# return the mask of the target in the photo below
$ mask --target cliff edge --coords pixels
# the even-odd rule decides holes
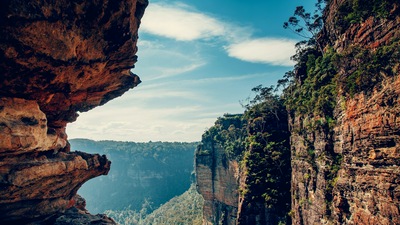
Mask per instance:
[[[400,110],[400,6],[398,0],[331,0],[322,2],[326,3],[325,11],[321,8],[321,17],[315,15],[316,23],[310,23],[306,26],[321,27],[313,38],[301,42],[294,58],[296,64],[293,71],[289,71],[277,84],[285,86],[281,95],[271,98],[274,87],[257,87],[253,89],[257,94],[253,101],[258,104],[247,105],[244,120],[239,123],[230,116],[219,118],[214,126],[204,133],[202,141],[196,153],[196,167],[198,191],[204,197],[203,224],[294,224],[298,225],[315,224],[332,224],[395,225],[400,224],[400,124],[399,120]],[[296,9],[301,14],[302,7]]]
[[[293,224],[382,224],[389,225],[400,224],[400,192],[399,185],[400,171],[399,138],[400,124],[398,120],[400,98],[399,44],[400,36],[400,13],[398,1],[388,0],[365,1],[349,0],[331,0],[324,12],[324,26],[317,41],[324,44],[324,52],[309,51],[304,53],[296,69],[295,82],[288,96],[290,116],[292,159],[292,208]]]
[[[90,216],[78,202],[76,192],[84,182],[94,177],[107,174],[111,163],[103,156],[70,151],[65,129],[67,124],[76,120],[78,112],[83,112],[105,103],[140,83],[139,77],[130,72],[136,61],[138,30],[141,18],[148,3],[144,0],[110,1],[105,0],[93,1],[31,1],[8,0],[0,2],[0,223],[5,224],[25,223],[40,224],[44,223],[71,224],[98,223],[113,223],[113,221],[99,216]]]

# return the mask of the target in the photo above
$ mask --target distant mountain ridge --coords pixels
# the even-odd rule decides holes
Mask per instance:
[[[154,210],[174,197],[182,194],[189,189],[192,178],[194,166],[194,161],[193,161],[195,149],[198,143],[170,142],[150,142],[144,143],[109,141],[95,141],[87,139],[73,139],[69,140],[72,150],[74,150],[104,154],[113,162],[108,176],[102,176],[84,184],[78,193],[87,200],[87,209],[93,213],[102,213],[107,210],[121,210],[128,209],[140,211],[144,202],[149,202]]]

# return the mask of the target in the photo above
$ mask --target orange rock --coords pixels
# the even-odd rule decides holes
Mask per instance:
[[[94,177],[107,174],[111,165],[105,156],[93,155],[70,151],[65,130],[67,123],[75,120],[78,111],[83,112],[103,104],[127,91],[140,83],[140,79],[129,71],[136,63],[137,39],[140,20],[148,3],[146,0],[106,1],[35,1],[23,2],[16,0],[11,0],[0,3],[1,12],[0,17],[0,74],[0,224],[9,224],[42,223],[44,219],[52,219],[48,223],[73,224],[73,214],[79,215],[80,219],[89,223],[94,220],[102,221],[106,224],[116,224],[110,219],[93,216],[84,211],[84,206],[74,206],[76,192],[83,183]]]

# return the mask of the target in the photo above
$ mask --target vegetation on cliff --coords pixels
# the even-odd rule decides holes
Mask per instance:
[[[372,1],[368,0],[350,0],[343,2],[345,3],[339,6],[338,13],[336,20],[336,24],[337,28],[343,30],[348,29],[350,25],[358,23],[365,21],[368,17],[373,16],[377,19],[386,19],[390,17],[393,18],[396,16],[396,12],[392,10],[396,10],[398,14],[400,9],[392,6],[399,1],[395,0],[376,0]]]
[[[324,19],[329,17],[331,21],[321,21],[328,24],[318,34],[316,41],[303,41],[304,45],[299,44],[297,53],[293,58],[297,63],[293,71],[288,72],[279,84],[286,87],[283,91],[283,97],[289,113],[291,131],[292,159],[292,167],[295,171],[292,182],[292,214],[295,223],[319,223],[323,220],[332,222],[344,216],[335,217],[335,213],[349,213],[349,208],[347,200],[341,200],[341,205],[335,205],[335,196],[343,195],[343,189],[338,195],[337,184],[340,170],[346,168],[344,164],[354,159],[348,158],[341,153],[351,150],[337,148],[338,138],[341,134],[337,133],[340,111],[346,111],[346,101],[350,101],[357,95],[371,96],[375,90],[382,90],[381,81],[398,75],[399,43],[399,36],[389,27],[394,26],[390,21],[399,16],[399,8],[395,1],[387,0],[366,1],[360,0],[340,1],[340,5],[328,5],[332,11],[324,11]],[[353,145],[355,133],[350,143]]]
[[[214,125],[207,130],[205,132],[202,136],[202,142],[198,148],[198,149],[202,149],[195,154],[211,154],[210,150],[203,150],[200,146],[205,142],[220,144],[223,148],[228,159],[240,159],[242,155],[245,146],[244,143],[246,136],[246,132],[245,128],[246,120],[244,119],[242,114],[237,114],[233,115],[229,114],[226,114],[222,117],[218,118]]]
[[[297,62],[293,71],[289,71],[278,83],[278,88],[284,87],[282,92],[275,92],[274,87],[255,87],[256,97],[247,104],[244,115],[226,115],[218,119],[214,125],[203,136],[202,143],[217,143],[224,147],[227,159],[239,161],[241,173],[239,190],[241,201],[239,205],[237,221],[241,224],[256,224],[254,218],[264,220],[263,216],[269,209],[278,211],[282,223],[285,215],[290,209],[290,203],[292,199],[292,209],[290,213],[295,223],[317,223],[333,221],[343,217],[340,213],[349,213],[349,206],[345,197],[338,197],[337,185],[340,170],[344,168],[346,156],[341,154],[346,150],[337,149],[338,130],[339,112],[346,110],[346,102],[361,94],[369,96],[375,91],[383,88],[382,81],[395,77],[399,72],[400,40],[394,20],[398,19],[400,7],[397,1],[393,0],[349,0],[336,2],[319,0],[317,4],[317,10],[312,14],[305,11],[303,7],[297,7],[293,16],[283,25],[307,39],[297,43],[297,53],[291,58]],[[324,4],[334,11],[323,11]],[[290,178],[293,174],[292,189],[290,192]],[[202,152],[196,154],[212,154],[212,151]],[[291,164],[295,172],[291,174]],[[328,17],[332,21],[325,21]]]
[[[362,92],[366,94],[370,94],[373,88],[385,78],[389,77],[393,77],[396,73],[398,61],[400,57],[400,40],[396,40],[387,45],[381,46],[373,50],[356,46],[349,49],[340,55],[340,64],[348,70],[348,73],[338,78],[344,93],[348,93],[350,96],[354,96],[354,94]],[[352,59],[351,61],[347,59]]]
[[[392,37],[385,37],[380,41],[371,39],[376,42],[370,45],[362,44],[350,46],[339,54],[339,65],[346,72],[337,78],[338,83],[343,90],[345,95],[355,96],[354,94],[362,92],[366,94],[370,94],[373,88],[385,78],[392,77],[396,74],[398,60],[400,56],[400,42],[399,37],[394,36]],[[394,0],[376,0],[372,1],[360,0],[348,0],[339,6],[335,18],[333,22],[335,26],[340,32],[344,32],[352,25],[366,23],[365,26],[376,26],[376,30],[370,33],[371,36],[375,36],[374,32],[379,33],[386,22],[396,19],[400,13],[400,9],[398,1]]]
[[[243,183],[237,185],[237,190],[231,191],[239,191],[240,195],[243,200],[239,210],[241,214],[238,222],[242,224],[252,224],[256,217],[267,214],[270,214],[269,222],[288,222],[287,214],[290,209],[290,160],[289,133],[287,125],[287,115],[283,100],[278,96],[273,93],[273,88],[259,86],[252,89],[257,93],[256,97],[247,104],[245,113],[242,115],[231,115],[227,114],[217,119],[214,126],[209,129],[203,134],[202,141],[196,153],[198,157],[205,154],[216,154],[209,150],[204,150],[204,146],[209,146],[220,145],[224,150],[226,160],[234,160],[239,162],[241,173],[245,178]],[[263,222],[267,218],[262,218]]]
[[[263,218],[270,223],[290,223],[290,218],[286,216],[290,209],[290,179],[291,175],[289,137],[290,135],[287,122],[287,113],[283,103],[283,99],[273,93],[273,87],[265,87],[259,86],[253,89],[257,94],[255,98],[246,106],[246,110],[244,116],[247,122],[247,137],[245,141],[246,148],[241,163],[242,169],[246,177],[245,183],[241,186],[240,193],[243,198],[242,211],[246,215],[239,218],[239,224],[250,224],[254,223],[252,214],[257,214],[252,211],[264,212],[268,211],[272,215],[269,219]]]

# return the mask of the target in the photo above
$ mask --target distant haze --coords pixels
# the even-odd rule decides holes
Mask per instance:
[[[138,55],[139,59],[133,72],[139,75],[142,81],[140,85],[122,96],[102,106],[81,115],[76,122],[68,125],[67,132],[70,138],[88,138],[98,140],[124,140],[145,142],[150,141],[199,141],[203,132],[214,124],[215,119],[225,113],[240,113],[244,110],[238,102],[252,96],[251,89],[259,84],[274,85],[293,64],[289,57],[295,53],[294,44],[299,40],[297,36],[281,26],[289,18],[297,5],[304,5],[311,12],[313,3],[296,0],[270,1],[259,0],[246,2],[235,0],[224,0],[218,1],[210,0],[169,1],[153,0],[146,10],[139,32]]]

